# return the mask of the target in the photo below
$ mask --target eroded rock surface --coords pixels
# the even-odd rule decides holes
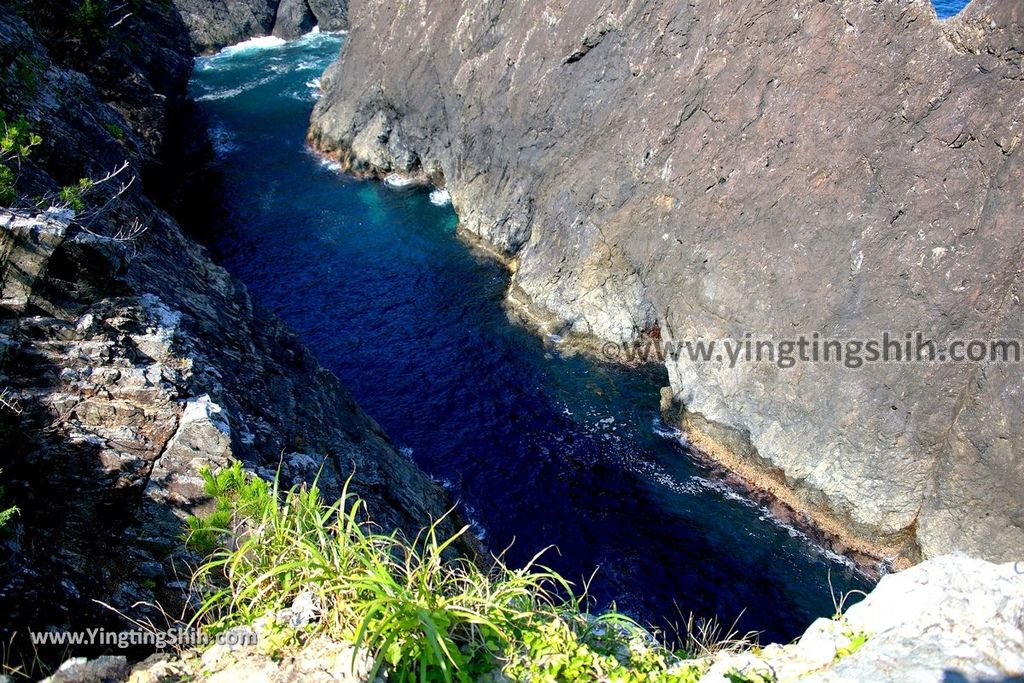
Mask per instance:
[[[448,187],[465,229],[514,259],[513,294],[570,332],[620,343],[658,334],[665,340],[826,338],[859,341],[919,330],[933,340],[1019,338],[1021,329],[1024,97],[1024,8],[1018,0],[975,0],[959,17],[939,22],[928,0],[779,1],[567,0],[547,3],[467,0],[417,4],[371,0],[352,6],[352,34],[326,77],[310,132],[312,142],[359,173],[424,172]],[[852,370],[836,363],[802,363],[788,370],[769,363],[696,362],[685,356],[667,361],[673,397],[692,442],[816,518],[848,546],[909,562],[959,549],[992,559],[1014,559],[1024,552],[1024,403],[1020,364],[876,363]]]
[[[897,574],[886,576],[864,601],[851,607],[841,619],[819,619],[791,646],[772,645],[757,653],[721,656],[701,683],[725,683],[729,672],[770,672],[778,682],[808,680],[832,683],[893,682],[935,683],[999,681],[1008,682],[1024,680],[1024,565],[1018,563],[994,564],[963,556],[943,556]]]
[[[172,0],[188,29],[193,48],[199,52],[207,52],[254,37],[273,34],[288,39],[298,37],[318,24],[321,29],[332,31],[348,29],[347,0]]]
[[[183,544],[184,518],[208,510],[199,470],[241,460],[249,470],[271,479],[279,469],[286,486],[318,481],[328,498],[337,498],[347,478],[381,526],[415,532],[451,507],[447,495],[394,447],[375,422],[358,408],[349,394],[282,323],[251,300],[245,288],[211,260],[148,195],[147,165],[160,163],[158,143],[177,120],[169,106],[174,98],[184,98],[189,56],[179,55],[186,68],[161,72],[173,80],[150,85],[151,98],[107,100],[103,90],[72,68],[76,55],[65,51],[59,34],[45,41],[6,6],[0,8],[0,85],[6,113],[25,116],[44,141],[22,165],[19,192],[54,197],[68,176],[99,178],[124,163],[124,171],[90,198],[83,210],[0,209],[0,459],[1,507],[16,504],[21,512],[0,531],[0,607],[9,662],[35,655],[24,630],[122,629],[129,625],[115,611],[162,626],[185,611],[192,567],[199,561]],[[131,81],[164,56],[165,36],[122,53],[121,43],[165,26],[139,14],[109,36],[99,59]],[[31,58],[31,88],[17,55]],[[38,21],[42,1],[25,14]],[[140,63],[117,61],[130,54]]]

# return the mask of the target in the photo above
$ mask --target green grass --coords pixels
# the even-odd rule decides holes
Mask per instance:
[[[595,617],[587,612],[585,598],[574,596],[571,583],[534,560],[523,568],[510,568],[497,558],[485,568],[453,551],[467,526],[448,536],[441,535],[442,518],[410,540],[396,533],[384,534],[368,520],[364,503],[348,491],[333,505],[325,502],[316,486],[285,491],[248,475],[237,465],[216,473],[204,472],[206,492],[216,500],[213,513],[188,520],[188,545],[209,555],[193,579],[204,599],[193,622],[213,633],[248,624],[290,606],[300,593],[312,594],[321,614],[315,622],[283,638],[271,637],[273,647],[294,646],[318,634],[353,643],[374,655],[377,673],[386,671],[391,681],[402,683],[417,681],[469,682],[486,673],[500,670],[513,681],[576,682],[606,680],[627,683],[686,683],[697,680],[702,668],[659,643],[648,631],[615,611]]]

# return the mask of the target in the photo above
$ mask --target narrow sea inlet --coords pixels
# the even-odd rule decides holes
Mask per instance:
[[[225,188],[226,226],[211,247],[219,261],[250,288],[256,300],[280,314],[324,364],[346,383],[357,401],[420,466],[451,490],[494,552],[506,549],[511,564],[523,563],[546,546],[545,563],[588,587],[599,607],[613,603],[642,622],[669,628],[692,613],[763,633],[761,642],[790,641],[815,618],[834,613],[833,595],[868,586],[841,558],[830,556],[741,497],[713,482],[658,418],[658,394],[667,379],[659,369],[630,370],[580,357],[566,357],[509,318],[502,304],[509,278],[500,266],[476,254],[454,236],[457,218],[451,208],[431,204],[427,190],[393,191],[378,183],[348,178],[309,152],[303,141],[320,74],[341,48],[342,36],[313,34],[291,44],[263,38],[197,61],[191,92],[208,114]]]

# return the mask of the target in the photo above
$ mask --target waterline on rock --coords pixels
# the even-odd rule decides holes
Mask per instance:
[[[762,512],[700,481],[709,474],[680,446],[650,429],[660,412],[657,391],[668,382],[664,369],[653,366],[633,370],[557,352],[526,328],[510,321],[504,302],[509,283],[509,271],[455,240],[458,219],[449,206],[435,206],[426,187],[394,192],[378,183],[338,174],[341,164],[313,155],[304,145],[310,105],[291,96],[310,76],[275,67],[316,59],[324,66],[334,58],[340,38],[333,44],[300,42],[232,58],[215,69],[197,71],[192,92],[203,95],[272,76],[271,80],[232,96],[202,102],[214,125],[224,127],[239,150],[221,158],[230,223],[214,247],[219,259],[248,285],[255,298],[284,318],[329,369],[341,377],[358,401],[422,468],[452,491],[497,551],[509,546],[509,562],[527,562],[538,550],[553,544],[560,551],[545,558],[556,570],[580,582],[601,566],[590,588],[599,606],[615,602],[642,621],[665,625],[678,618],[677,607],[730,622],[743,612],[741,627],[765,631],[765,640],[791,640],[816,616],[832,614],[829,571],[843,588],[867,585],[853,571],[762,516]]]

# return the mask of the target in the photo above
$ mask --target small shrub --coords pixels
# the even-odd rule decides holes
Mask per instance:
[[[241,462],[235,462],[231,467],[223,469],[215,474],[208,469],[200,471],[204,481],[204,492],[214,500],[215,510],[206,516],[192,516],[187,519],[183,538],[189,547],[205,557],[213,553],[222,539],[233,532],[232,526],[237,517],[249,515],[262,518],[263,506],[272,505],[268,484],[257,477],[249,477],[242,468]]]
[[[42,141],[41,137],[32,131],[28,122],[24,116],[20,116],[14,121],[9,121],[6,112],[0,111],[0,127],[3,131],[0,135],[0,180],[0,205],[11,206],[17,202],[16,184],[21,164]]]
[[[730,683],[776,683],[776,676],[772,671],[765,669],[760,669],[751,671],[742,671],[736,670],[726,673],[725,676]]]
[[[86,204],[84,196],[93,186],[93,181],[87,178],[81,178],[77,185],[64,186],[59,192],[58,196],[61,204],[77,212],[82,212],[85,208]]]
[[[503,669],[505,675],[516,681],[547,681],[563,683],[588,683],[594,681],[615,681],[623,683],[695,683],[703,673],[703,668],[693,663],[686,663],[665,649],[654,644],[645,630],[627,618],[612,612],[590,621],[581,615],[571,613],[542,621],[533,629],[523,634],[523,645],[510,656]]]

